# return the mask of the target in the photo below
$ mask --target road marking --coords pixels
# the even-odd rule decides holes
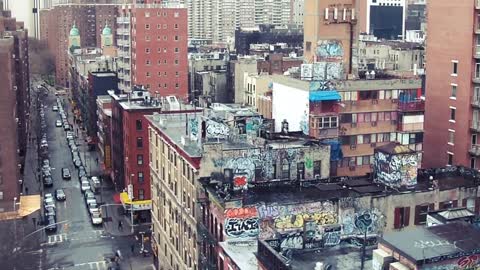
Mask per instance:
[[[71,233],[67,235],[66,233],[53,235],[49,235],[46,243],[42,243],[41,246],[59,244],[57,243],[62,243],[68,240],[69,241],[89,241],[95,239],[107,237],[104,230],[93,230],[91,231],[77,232]]]
[[[58,234],[56,235],[49,235],[48,238],[47,243],[43,243],[40,245],[52,245],[57,243],[61,243],[67,240],[67,234]]]

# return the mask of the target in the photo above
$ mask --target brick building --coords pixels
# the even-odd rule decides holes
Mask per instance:
[[[96,100],[97,106],[96,114],[98,118],[97,127],[97,147],[102,158],[101,160],[102,168],[105,176],[109,177],[111,172],[112,165],[111,140],[111,119],[112,115],[111,104],[111,98],[108,94],[103,96],[98,96]]]
[[[29,71],[28,48],[28,36],[27,31],[23,26],[23,22],[18,22],[11,16],[11,12],[0,9],[0,65],[2,69],[0,76],[1,85],[0,90],[2,98],[0,100],[0,122],[2,127],[2,131],[0,135],[0,198],[1,208],[8,210],[11,208],[14,196],[18,198],[21,191],[19,183],[22,178],[28,138],[28,133],[31,129],[29,116],[30,112],[30,88]]]
[[[480,23],[479,16],[480,4],[476,1],[463,0],[452,3],[440,1],[429,1],[427,6],[428,20],[428,38],[426,58],[426,66],[428,73],[426,80],[426,90],[425,157],[425,167],[434,167],[449,164],[457,164],[479,169],[480,151],[479,141],[480,125],[480,62],[478,58],[480,54]],[[439,42],[449,35],[462,36],[462,39],[454,39],[450,42]]]
[[[112,27],[113,34],[115,31],[115,16],[117,11],[118,5],[110,3],[113,1],[98,1],[94,4],[82,0],[75,3],[68,2],[64,3],[55,3],[51,8],[40,10],[40,38],[47,41],[48,47],[55,57],[56,70],[55,75],[56,84],[67,87],[70,87],[68,64],[68,45],[69,33],[74,23],[77,27],[82,38],[80,47],[84,48],[86,47],[101,48],[101,40],[100,36],[106,22]]]
[[[117,37],[117,43],[119,47],[119,88],[123,91],[131,91],[131,87],[135,85],[141,85],[150,91],[152,95],[157,94],[164,96],[173,95],[186,100],[188,92],[188,63],[187,56],[188,32],[187,9],[178,4],[156,3],[159,1],[144,1],[144,4],[123,5],[118,11],[117,23],[119,29]]]

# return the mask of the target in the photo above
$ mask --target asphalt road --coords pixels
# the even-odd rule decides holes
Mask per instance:
[[[66,194],[66,201],[56,203],[57,213],[57,222],[66,222],[59,225],[55,233],[47,233],[45,242],[41,244],[41,248],[36,252],[41,255],[37,264],[39,269],[107,269],[105,256],[113,253],[118,249],[126,251],[130,246],[128,239],[120,237],[111,236],[105,232],[102,226],[95,226],[91,224],[90,217],[81,192],[77,169],[73,166],[70,149],[67,144],[66,135],[63,127],[55,127],[55,121],[60,118],[59,113],[51,110],[56,98],[52,93],[45,100],[45,113],[48,129],[47,133],[49,149],[49,157],[55,186],[48,188],[44,188],[44,193],[54,193],[55,189],[62,188]],[[61,174],[61,168],[69,168],[72,175],[71,180],[63,180]]]

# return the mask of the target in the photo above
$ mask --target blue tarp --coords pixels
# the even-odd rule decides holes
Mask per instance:
[[[336,91],[314,91],[309,93],[309,100],[312,101],[330,101],[341,100],[341,98],[340,94]]]
[[[341,147],[341,145],[339,141],[335,139],[331,139],[329,140],[325,140],[321,142],[331,145],[331,153],[330,160],[333,161],[339,161],[343,159],[343,153]]]

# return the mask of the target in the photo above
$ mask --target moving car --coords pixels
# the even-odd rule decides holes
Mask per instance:
[[[71,174],[69,169],[67,168],[62,168],[62,178],[65,179],[71,179]]]
[[[58,111],[58,106],[55,105],[52,107],[52,111]]]
[[[82,181],[81,186],[81,191],[84,192],[88,190],[90,190],[90,185],[88,181]]]
[[[92,211],[91,217],[91,221],[93,225],[98,225],[102,224],[102,219],[101,215],[99,211],[94,211],[93,213]]]
[[[57,127],[62,127],[62,123],[61,120],[56,120],[55,125]]]
[[[63,190],[64,189],[58,189],[56,190],[55,191],[55,197],[57,201],[65,201],[66,199],[66,195]]]

